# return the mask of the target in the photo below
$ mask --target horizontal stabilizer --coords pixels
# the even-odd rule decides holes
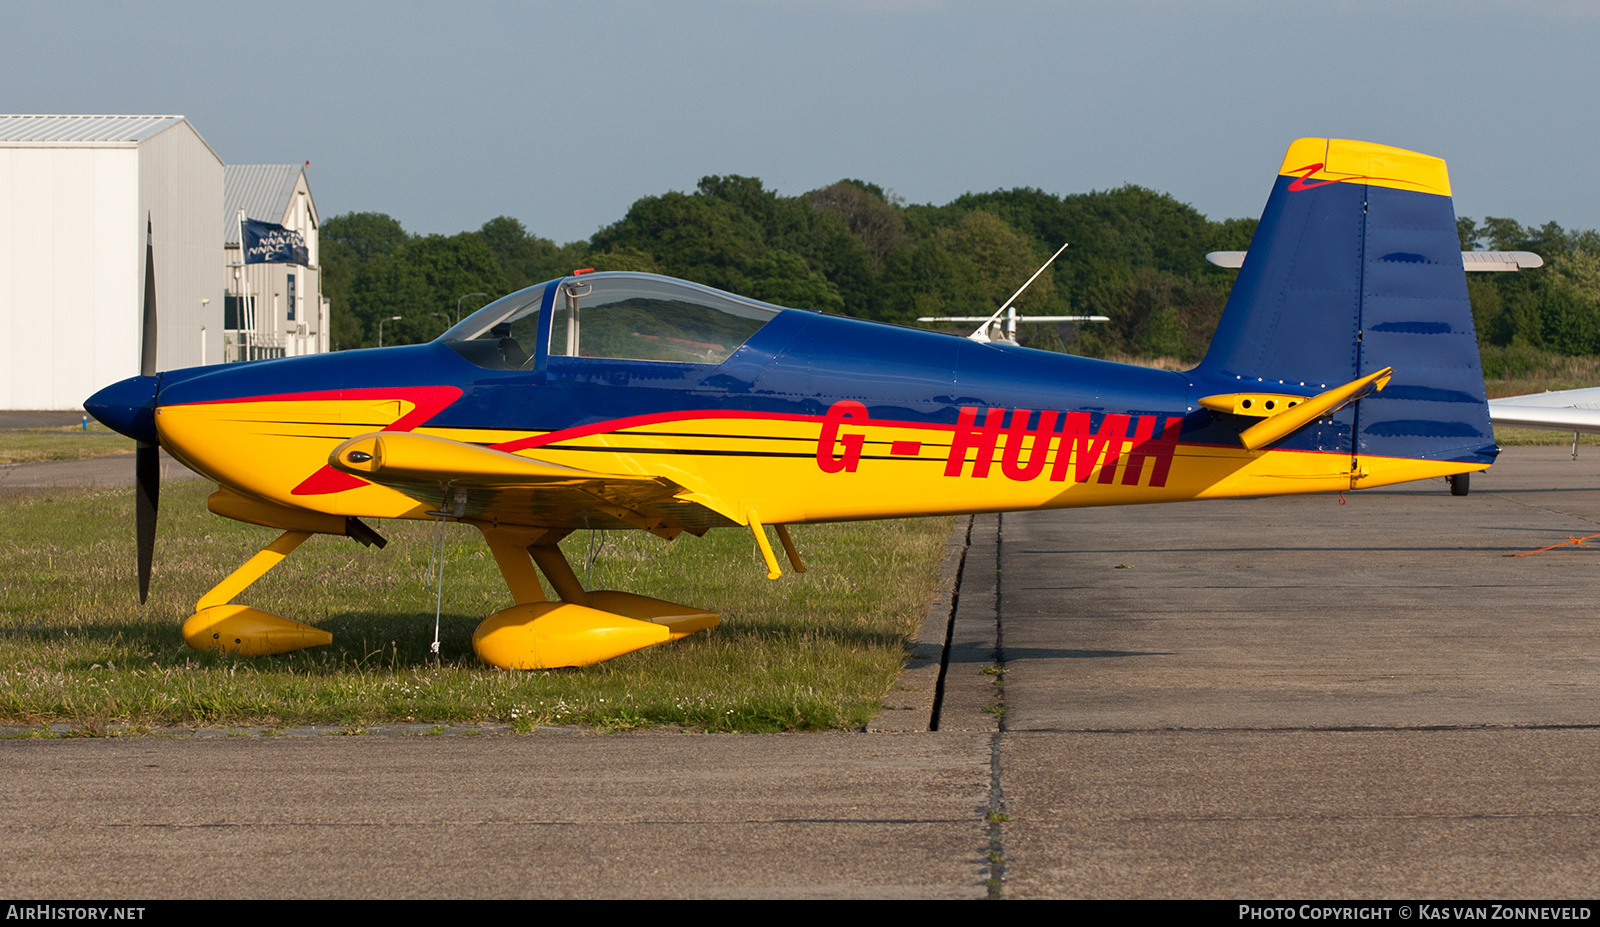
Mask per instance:
[[[1525,251],[1463,251],[1461,255],[1465,272],[1480,272],[1514,271],[1542,267],[1544,262],[1538,254]],[[1248,253],[1244,251],[1215,251],[1205,254],[1206,259],[1215,266],[1231,269],[1241,269]]]
[[[1240,434],[1240,440],[1248,450],[1257,450],[1289,435],[1322,416],[1332,414],[1350,403],[1374,392],[1382,390],[1393,374],[1392,368],[1386,367],[1377,372],[1309,398],[1291,408],[1251,426]]]
[[[1480,252],[1462,252],[1464,270],[1471,272],[1513,271],[1543,267],[1544,261],[1537,253],[1524,251],[1484,251]]]

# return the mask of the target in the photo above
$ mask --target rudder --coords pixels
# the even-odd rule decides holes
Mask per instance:
[[[1492,463],[1495,452],[1445,162],[1431,156],[1375,144],[1335,139],[1299,139],[1290,147],[1208,353],[1193,375],[1198,389],[1231,389],[1246,380],[1326,389],[1392,366],[1395,374],[1387,388],[1339,412],[1330,424],[1284,440],[1282,448],[1351,450],[1355,454],[1480,464]]]

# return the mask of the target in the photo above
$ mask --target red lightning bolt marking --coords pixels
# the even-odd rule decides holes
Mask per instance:
[[[1309,181],[1310,176],[1325,167],[1325,163],[1316,163],[1287,172],[1300,175],[1299,179],[1289,185],[1288,190],[1297,192],[1335,183],[1350,181],[1357,181],[1369,179],[1366,175],[1360,176],[1343,177],[1329,180]]]

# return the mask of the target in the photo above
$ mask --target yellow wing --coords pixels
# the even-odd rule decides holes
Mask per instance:
[[[406,432],[378,432],[352,438],[335,448],[328,461],[333,468],[394,490],[453,517],[501,524],[575,529],[636,527],[671,539],[683,530],[699,535],[709,528],[739,524],[731,518],[700,503],[678,498],[687,491],[672,480],[648,475],[602,473],[578,469],[439,437]]]

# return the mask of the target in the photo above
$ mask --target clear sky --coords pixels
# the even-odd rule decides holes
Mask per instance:
[[[703,174],[743,173],[791,196],[852,176],[889,188],[910,202],[944,203],[965,192],[1029,186],[1060,194],[1138,184],[1169,193],[1215,219],[1258,214],[1287,143],[1300,136],[1354,137],[1436,154],[1450,162],[1458,215],[1600,228],[1600,186],[1586,175],[1600,126],[1592,100],[1600,83],[1600,3],[1575,0],[1324,0],[1128,0],[1122,3],[907,0],[584,0],[580,2],[319,3],[7,2],[0,40],[0,109],[14,113],[182,113],[229,164],[311,162],[312,189],[323,217],[351,211],[389,212],[413,232],[457,233],[503,213],[560,242],[588,237],[642,196],[692,188]]]

